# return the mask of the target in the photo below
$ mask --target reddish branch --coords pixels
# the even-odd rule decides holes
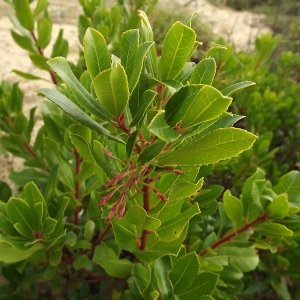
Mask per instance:
[[[265,213],[253,221],[249,223],[246,223],[243,227],[238,230],[235,230],[230,234],[217,241],[210,247],[212,250],[218,248],[224,244],[228,242],[231,242],[232,238],[246,231],[252,230],[253,229],[252,227],[257,224],[263,221],[268,220],[268,213]],[[208,249],[207,249],[197,254],[200,256],[204,256],[208,253]]]
[[[34,31],[31,31],[31,35],[33,38],[36,46],[40,55],[43,56],[44,56],[44,53],[42,48],[38,46],[37,41],[37,39],[35,35]],[[52,72],[54,71],[49,70],[49,73],[52,81],[56,86],[57,84],[57,80],[54,73]]]

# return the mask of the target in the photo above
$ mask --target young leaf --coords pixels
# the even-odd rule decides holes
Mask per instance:
[[[289,229],[285,226],[284,225],[270,222],[266,222],[258,224],[254,228],[255,230],[265,235],[270,236],[280,237],[285,236],[291,236],[293,235],[293,231]]]
[[[110,134],[110,132],[103,127],[94,120],[89,116],[68,98],[59,92],[55,90],[44,88],[37,91],[40,93],[47,97],[47,98],[55,103],[59,106],[68,114],[75,120],[81,124],[88,127],[101,135],[104,135],[114,140],[124,144],[124,142],[118,138]]]
[[[300,172],[296,171],[292,171],[287,174],[281,177],[277,185],[274,187],[274,191],[278,194],[287,193],[289,202],[294,203],[298,205],[300,204],[300,195],[299,191],[300,181]]]
[[[97,246],[93,257],[93,261],[98,264],[105,269],[105,270],[110,276],[118,278],[124,278],[131,274],[134,265],[129,260],[125,259],[119,259],[115,252],[112,249],[101,244],[101,245]]]
[[[272,218],[281,219],[285,217],[289,212],[289,205],[288,201],[287,196],[286,194],[280,194],[274,199],[272,203],[268,205],[267,210],[269,214]]]
[[[153,159],[159,155],[166,145],[166,142],[162,141],[158,141],[153,144],[152,144],[145,148],[143,152],[139,155],[138,162],[141,165],[143,165],[149,162]]]
[[[196,35],[194,31],[190,27],[184,25],[180,22],[176,22],[170,29],[167,34],[165,38],[161,57],[159,62],[160,78],[162,80],[171,80],[176,78],[180,73],[191,54],[191,52],[194,47],[196,39]]]
[[[130,127],[132,127],[136,125],[143,119],[146,112],[148,108],[151,104],[155,98],[156,94],[157,93],[152,90],[146,90],[143,94],[140,105],[133,119],[130,124]]]
[[[102,34],[96,30],[92,28],[88,28],[85,34],[83,43],[84,47],[84,54],[88,71],[92,79],[93,79],[101,72],[111,68],[110,55],[107,47],[106,42]]]
[[[29,5],[29,1],[27,0],[15,0],[14,3],[16,15],[19,21],[23,27],[30,31],[33,31],[34,29],[34,21],[32,13]]]
[[[174,130],[166,123],[165,118],[165,111],[161,110],[156,115],[151,121],[147,129],[155,135],[161,139],[169,143],[171,143],[178,139],[180,136],[180,134]]]
[[[99,105],[99,104],[92,96],[83,86],[78,80],[73,73],[66,59],[62,57],[58,57],[51,59],[47,62],[49,65],[57,74],[69,87],[76,97],[81,106],[93,114],[101,119],[106,120],[112,120],[112,116]]]
[[[211,295],[215,288],[218,281],[219,276],[217,274],[206,272],[202,272],[195,277],[189,289],[186,289],[177,294],[176,294],[179,298],[180,299],[184,300],[201,299],[201,296]]]
[[[37,16],[47,8],[48,0],[38,0],[38,1],[34,10],[33,15],[35,17]]]
[[[211,85],[213,81],[216,71],[216,63],[214,59],[215,58],[205,58],[198,63],[191,76],[190,83],[193,84],[202,84]]]
[[[256,83],[249,81],[243,81],[245,82],[240,82],[232,85],[222,90],[222,94],[226,96],[229,96],[236,91],[247,87],[250,86],[255,85]]]
[[[227,110],[233,99],[229,97],[224,97],[218,90],[210,86],[204,86],[199,92],[193,100],[186,109],[184,116],[181,122],[181,128],[185,128],[207,121],[212,120],[218,117]]]
[[[253,144],[256,138],[256,136],[244,130],[235,128],[226,128],[224,129],[218,129],[208,134],[203,137],[192,142],[190,144],[176,150],[168,156],[159,159],[158,163],[160,166],[169,165],[177,165],[190,166],[210,164],[236,156],[240,153],[250,148]]]
[[[125,71],[121,64],[117,63],[117,67],[109,69],[102,72],[94,78],[94,82],[95,92],[100,103],[110,114],[117,118],[121,115],[125,108],[129,99],[129,90],[127,78]]]
[[[230,191],[228,189],[224,194],[223,198],[224,208],[226,213],[228,217],[234,224],[234,229],[238,229],[243,226],[243,205],[241,201],[237,198],[231,195]]]
[[[164,223],[159,227],[157,231],[157,235],[160,240],[164,242],[170,242],[176,240],[181,234],[184,228],[190,219],[201,212],[197,203],[196,204],[189,208],[189,209],[182,213],[178,216]]]
[[[203,184],[203,178],[202,178],[195,184],[188,182],[180,182],[175,184],[170,191],[168,198],[171,199],[168,201],[173,201],[179,199],[189,197],[195,195],[201,188]]]
[[[178,259],[175,264],[171,270],[169,274],[169,277],[173,285],[174,290],[174,294],[178,294],[186,290],[188,290],[192,283],[192,280],[195,278],[199,271],[199,264],[197,256],[195,252],[192,252]]]
[[[38,35],[37,44],[40,48],[45,49],[49,44],[51,40],[52,28],[52,23],[50,19],[46,17],[42,17],[44,18],[39,19],[38,24]]]

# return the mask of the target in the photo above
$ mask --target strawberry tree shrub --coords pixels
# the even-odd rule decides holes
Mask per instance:
[[[51,23],[47,11],[47,1],[41,0],[31,6],[28,1],[14,1],[16,15],[11,18],[18,31],[12,34],[17,44],[27,50],[32,61],[43,70],[55,85],[56,89],[42,88],[37,92],[46,98],[41,105],[42,125],[34,139],[31,134],[34,126],[34,108],[27,118],[22,112],[23,96],[17,84],[2,83],[0,91],[1,146],[7,151],[24,159],[24,170],[10,173],[10,179],[20,187],[12,196],[7,183],[0,184],[0,251],[1,273],[6,282],[0,286],[0,298],[10,299],[241,299],[288,297],[298,291],[288,286],[298,280],[299,181],[300,175],[296,170],[282,175],[275,184],[268,179],[262,165],[258,166],[250,176],[237,176],[226,185],[226,174],[237,169],[236,161],[251,151],[263,151],[269,145],[268,137],[258,136],[240,126],[244,116],[230,112],[234,108],[232,94],[244,88],[253,89],[251,81],[226,84],[220,76],[221,51],[227,51],[224,46],[216,45],[209,49],[200,63],[189,62],[190,58],[199,45],[189,17],[182,22],[177,21],[168,29],[159,57],[156,51],[152,28],[145,11],[152,9],[156,1],[120,1],[110,9],[106,8],[103,1],[80,1],[84,9],[79,24],[79,34],[82,45],[82,54],[77,64],[70,64],[66,58],[68,47],[61,30],[53,46],[51,58],[44,56],[44,48],[48,46],[51,38]],[[20,75],[28,79],[35,79],[32,74],[16,71]],[[219,90],[220,80],[226,86]],[[220,171],[225,176],[220,180]]]

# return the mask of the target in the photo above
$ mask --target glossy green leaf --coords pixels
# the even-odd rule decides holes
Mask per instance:
[[[155,158],[159,155],[166,145],[166,142],[162,141],[158,141],[153,144],[152,144],[145,148],[143,152],[139,155],[138,159],[138,163],[141,165],[143,165],[149,162]]]
[[[165,118],[165,110],[160,110],[151,121],[147,129],[162,140],[166,141],[167,143],[171,143],[178,139],[180,136],[180,134],[174,130],[166,123]]]
[[[50,19],[46,17],[42,17],[44,18],[40,18],[38,22],[38,33],[37,44],[40,48],[45,49],[49,44],[51,40],[52,30],[52,23]]]
[[[27,36],[20,35],[14,31],[12,30],[11,29],[11,34],[13,39],[17,45],[26,50],[33,53],[37,52],[37,50],[35,46],[34,47],[34,42],[32,38]]]
[[[135,145],[139,130],[134,130],[136,131],[132,132],[127,141],[126,146],[126,150],[127,158],[131,158],[130,157],[133,151]]]
[[[273,202],[268,205],[267,210],[270,216],[273,218],[281,219],[285,217],[289,212],[289,205],[288,201],[287,196],[286,194],[279,194],[273,201]]]
[[[8,242],[3,240],[1,234],[0,236],[0,261],[7,263],[13,263],[21,261],[26,259],[33,255],[35,252],[43,248],[43,247],[42,243],[36,243],[32,245],[34,246],[29,247],[24,248],[26,249],[19,249],[15,247],[13,242],[11,243]],[[24,241],[20,243],[24,244]]]
[[[224,194],[223,198],[224,208],[226,213],[228,217],[234,224],[234,229],[238,229],[243,226],[244,222],[243,213],[243,205],[240,199],[236,198],[237,197],[232,196],[229,190],[227,190]]]
[[[127,78],[125,71],[121,64],[117,63],[117,67],[109,69],[102,72],[94,78],[94,84],[95,92],[100,103],[110,114],[117,118],[121,115],[125,108],[129,99],[129,89],[128,85]]]
[[[137,110],[136,114],[134,115],[133,119],[130,124],[130,127],[136,126],[140,121],[142,121],[145,115],[148,108],[151,104],[155,98],[156,94],[156,92],[152,90],[146,90],[143,94],[140,105]]]
[[[216,44],[214,45],[207,51],[206,56],[208,58],[212,56],[214,54],[220,51],[223,51],[228,49],[224,46],[219,44]]]
[[[265,235],[270,236],[279,236],[277,237],[284,236],[291,236],[293,235],[293,231],[289,229],[285,226],[284,225],[270,222],[265,222],[259,224],[254,227],[255,230]]]
[[[22,229],[22,235],[25,235],[26,238],[33,239],[34,237],[34,232],[37,232],[38,228],[37,229],[34,225],[34,221],[31,209],[29,205],[22,199],[12,197],[12,198],[7,202],[6,209],[7,214],[12,221],[16,224],[20,224],[21,227],[15,228],[20,232],[20,228]]]
[[[89,116],[68,98],[59,92],[55,90],[48,89],[44,88],[46,89],[41,89],[37,91],[42,94],[55,103],[59,106],[68,114],[75,120],[81,124],[97,132],[98,134],[107,136],[108,137],[113,140],[117,141],[121,143],[125,143],[123,141],[116,137],[110,134],[111,133]]]
[[[240,82],[232,85],[222,90],[222,94],[226,96],[229,96],[236,91],[237,91],[256,84],[256,83],[249,81],[243,81],[245,82]]]
[[[15,10],[17,18],[23,27],[30,31],[33,31],[34,29],[34,21],[32,13],[29,5],[29,1],[27,0],[15,0],[14,2]]]
[[[82,107],[101,119],[108,120],[112,120],[112,116],[99,105],[99,104],[92,96],[83,86],[78,80],[73,73],[66,59],[62,57],[57,57],[49,60],[48,63],[49,65],[57,74],[69,87],[76,97],[77,101],[79,102]]]
[[[125,259],[119,259],[118,257],[112,249],[107,247],[103,245],[100,245],[96,247],[94,256],[93,257],[93,261],[98,264],[105,269],[106,272],[111,276],[118,278],[124,278],[131,274],[134,265],[129,260]]]
[[[246,180],[246,181],[242,190],[242,195],[241,200],[243,204],[244,212],[244,217],[247,219],[249,219],[251,204],[252,206],[252,187],[254,182],[258,180],[264,180],[265,178],[264,172],[259,167],[254,174]]]
[[[165,112],[166,122],[172,127],[174,127],[181,121],[189,107],[194,100],[197,95],[201,89],[202,89],[203,85],[191,85],[184,87],[181,89],[170,98],[165,108]]]
[[[200,213],[200,210],[197,203],[196,203],[187,210],[174,218],[169,220],[161,225],[158,229],[157,231],[157,235],[160,240],[164,242],[170,242],[176,240],[181,234],[184,228],[190,219],[194,216]]]
[[[38,1],[34,10],[33,15],[35,17],[37,16],[46,9],[48,4],[48,0],[38,0]]]
[[[38,76],[36,76],[30,73],[27,73],[17,70],[16,71],[15,69],[11,71],[18,75],[22,77],[23,78],[30,80],[46,80]]]
[[[75,260],[73,262],[72,266],[73,266],[75,270],[79,270],[83,268],[86,268],[91,263],[90,259],[86,254],[82,254],[82,255],[77,256]]]
[[[85,34],[83,43],[84,47],[84,54],[88,71],[92,79],[93,79],[101,72],[111,68],[111,63],[110,56],[106,42],[102,34],[96,30],[92,28],[88,28]]]
[[[176,22],[170,29],[167,34],[165,38],[161,57],[159,62],[160,78],[162,80],[171,80],[176,78],[180,73],[190,56],[196,40],[196,35],[194,31],[189,27],[184,25],[180,22]]]
[[[8,216],[6,212],[6,204],[2,202],[0,202],[0,231],[7,236],[19,236],[19,234],[14,227],[14,223]]]
[[[183,85],[180,81],[176,80],[164,80],[164,81],[156,79],[157,78],[150,78],[148,82],[150,86],[150,87],[154,88],[153,87],[161,85],[166,87],[172,95],[177,92],[182,88],[183,88]]]
[[[171,270],[169,274],[169,277],[173,285],[174,290],[174,294],[178,294],[186,290],[188,290],[192,283],[194,278],[196,277],[199,271],[199,264],[197,256],[195,252],[192,252],[178,259],[175,264]]]
[[[198,63],[191,76],[190,81],[191,84],[204,84],[211,85],[213,81],[214,77],[216,73],[216,63],[214,59],[215,58],[205,58]]]
[[[169,256],[164,256],[154,261],[153,266],[154,273],[156,278],[157,283],[157,287],[160,292],[160,294],[163,298],[164,299],[170,299],[171,295],[172,295],[173,289],[170,279],[168,277],[168,273],[171,268],[171,260]]]
[[[278,194],[287,193],[289,202],[294,203],[299,205],[300,203],[300,195],[299,191],[300,181],[300,172],[298,171],[292,171],[287,174],[281,177],[277,185],[274,187],[274,191]]]
[[[187,300],[197,300],[202,299],[199,297],[203,296],[210,295],[214,290],[218,281],[219,276],[217,274],[206,272],[202,272],[197,275],[194,279],[191,286],[187,289],[177,294],[176,295],[180,298],[178,299]]]
[[[161,158],[158,162],[159,165],[184,165],[189,166],[209,164],[215,163],[221,160],[227,159],[236,156],[240,153],[250,148],[253,144],[256,138],[256,136],[246,131],[235,128],[226,128],[224,129],[218,129],[208,134],[201,138],[196,140],[185,146],[176,150],[168,156]]]
[[[215,250],[216,254],[212,256],[206,256],[204,259],[210,263],[214,263],[224,265],[231,265],[237,268],[242,272],[247,272],[255,270],[259,262],[259,258],[254,247],[243,248],[233,247],[221,247]]]
[[[202,178],[195,184],[188,182],[179,182],[174,185],[170,191],[169,197],[167,198],[171,199],[168,201],[173,201],[179,199],[189,197],[195,195],[201,188],[203,184],[203,178]]]
[[[212,120],[218,117],[227,110],[232,101],[233,98],[225,97],[216,89],[210,86],[204,86],[199,92],[194,99],[187,108],[185,112],[184,116],[181,122],[181,128],[185,128],[207,121]]]

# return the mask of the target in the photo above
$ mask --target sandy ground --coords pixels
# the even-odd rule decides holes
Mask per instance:
[[[215,34],[223,37],[238,49],[250,49],[253,41],[258,34],[269,31],[269,29],[263,26],[262,21],[263,16],[246,12],[237,12],[227,8],[214,6],[204,0],[160,0],[159,5],[164,6],[166,10],[179,9],[183,7],[188,9],[192,12],[197,12],[196,18],[200,18],[210,24]],[[19,81],[21,89],[25,92],[25,99],[24,110],[26,115],[33,106],[39,107],[41,99],[37,97],[34,91],[39,88],[53,86],[50,82],[40,80],[36,81],[26,81],[11,72],[12,68],[37,75],[49,80],[48,74],[37,70],[32,64],[25,51],[18,47],[11,38],[10,31],[13,27],[7,15],[10,8],[5,2],[0,0],[0,34],[1,38],[0,57],[0,80],[4,79],[12,81]],[[77,0],[49,0],[50,4],[49,7],[50,13],[54,21],[53,32],[53,36],[56,36],[59,29],[63,27],[65,38],[69,41],[70,53],[68,57],[71,61],[76,61],[78,48],[77,29],[76,25],[78,15],[82,12]],[[22,160],[14,158],[7,154],[0,155],[0,180],[4,180],[10,183],[7,178],[10,170],[20,170],[22,167]]]

